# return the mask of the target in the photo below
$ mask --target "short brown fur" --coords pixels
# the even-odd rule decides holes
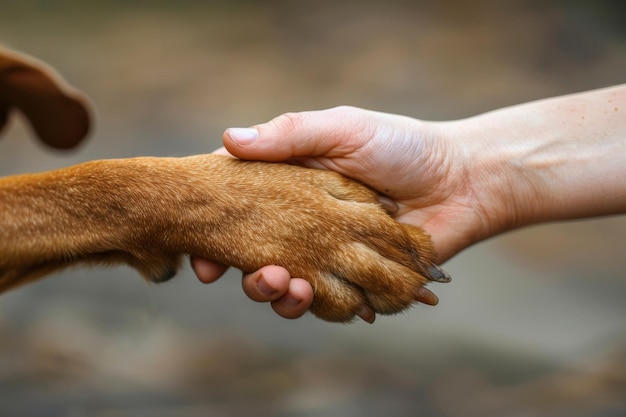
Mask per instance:
[[[199,155],[182,158],[140,158],[94,161],[50,172],[12,176],[0,179],[0,292],[31,282],[51,272],[79,263],[125,263],[137,269],[150,282],[161,282],[171,278],[180,266],[183,254],[197,255],[250,272],[266,265],[282,265],[292,274],[310,282],[316,292],[311,311],[320,318],[331,321],[349,321],[365,306],[377,313],[390,314],[402,311],[418,300],[433,304],[437,299],[423,287],[430,279],[445,280],[435,263],[435,256],[429,236],[421,229],[396,222],[379,204],[377,194],[365,186],[333,172],[279,164],[241,161],[218,155]],[[65,97],[54,103],[57,110],[74,114],[75,123],[61,136],[50,123],[34,130],[45,140],[57,147],[67,147],[88,124],[73,106],[78,97],[61,84],[57,76],[33,60],[21,64],[38,71],[47,83],[58,87],[50,90],[49,98],[58,95]],[[31,92],[22,94],[2,81],[3,63],[10,62],[14,69],[21,56],[0,49],[0,110],[13,106],[49,120],[32,102],[42,98]]]

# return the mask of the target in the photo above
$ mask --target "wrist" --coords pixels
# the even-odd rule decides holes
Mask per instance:
[[[626,120],[618,111],[626,109],[626,87],[611,88],[529,103],[500,110],[452,123],[456,130],[456,136],[465,138],[459,145],[467,154],[468,171],[478,205],[485,217],[489,235],[525,225],[548,221],[588,217],[619,213],[626,211],[626,184],[624,180],[626,161]]]
[[[467,214],[461,214],[465,219],[466,230],[461,233],[469,238],[468,245],[488,238],[503,232],[532,223],[540,216],[540,208],[531,202],[538,201],[545,192],[542,180],[538,177],[520,161],[532,146],[527,143],[523,143],[514,138],[519,133],[512,131],[510,124],[503,121],[498,115],[487,114],[449,122],[437,123],[439,130],[438,136],[447,141],[447,147],[455,151],[450,157],[455,166],[450,175],[456,175],[456,189],[453,193],[467,210]]]

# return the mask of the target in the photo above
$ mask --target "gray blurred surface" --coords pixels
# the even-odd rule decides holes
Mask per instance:
[[[225,416],[229,415],[332,416],[617,416],[626,414],[626,328],[625,217],[535,227],[504,235],[466,250],[446,265],[454,283],[432,287],[442,300],[436,308],[420,306],[401,316],[380,318],[373,327],[359,322],[348,326],[323,323],[309,316],[293,322],[280,319],[267,306],[250,302],[240,290],[240,272],[232,271],[215,285],[202,286],[187,268],[177,279],[160,286],[147,286],[128,268],[72,270],[0,297],[0,416]],[[348,104],[427,119],[454,119],[525,101],[622,83],[626,72],[626,45],[619,3],[549,2],[436,2],[229,2],[129,2],[26,1],[1,3],[0,42],[48,61],[91,98],[95,107],[96,133],[75,153],[53,153],[37,144],[18,121],[0,141],[0,174],[40,171],[98,158],[144,155],[171,156],[208,152],[218,147],[225,127],[253,125],[285,112]]]

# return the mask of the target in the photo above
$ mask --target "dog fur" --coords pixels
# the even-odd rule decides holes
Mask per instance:
[[[310,282],[314,289],[313,313],[324,320],[346,322],[357,315],[372,322],[376,313],[391,314],[402,311],[417,301],[436,305],[437,299],[425,286],[429,280],[448,281],[449,277],[435,265],[436,257],[430,237],[422,229],[396,222],[381,206],[378,194],[362,184],[334,172],[273,163],[245,162],[228,157],[208,154],[177,158],[154,158],[150,157],[93,161],[53,171],[0,178],[0,292],[31,282],[52,272],[78,263],[95,264],[125,263],[135,268],[150,282],[163,282],[174,276],[184,255],[196,255],[251,272],[265,265],[282,265],[292,274]],[[89,119],[84,100],[47,66],[34,59],[0,48],[0,121],[5,121],[13,109],[24,112],[36,134],[53,147],[67,148],[76,144],[88,131]]]

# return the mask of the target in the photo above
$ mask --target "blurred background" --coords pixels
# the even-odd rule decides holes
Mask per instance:
[[[215,285],[200,285],[188,267],[176,279],[159,286],[148,286],[130,268],[82,269],[66,272],[0,297],[0,416],[478,416],[626,416],[626,217],[538,226],[510,233],[470,248],[444,265],[454,278],[451,284],[430,286],[442,300],[436,308],[417,306],[404,315],[378,318],[376,325],[324,323],[309,316],[296,321],[281,320],[267,305],[250,302],[240,289],[240,271],[232,271]],[[315,1],[20,1],[0,0],[0,42],[48,61],[92,99],[96,121],[93,136],[80,149],[65,154],[44,149],[17,120],[0,141],[0,175],[41,171],[92,159],[143,155],[174,156],[209,152],[219,146],[224,128],[260,123],[288,111],[317,109],[346,104],[434,120],[456,119],[524,101],[624,83],[626,71],[626,9],[621,2],[601,1]]]

